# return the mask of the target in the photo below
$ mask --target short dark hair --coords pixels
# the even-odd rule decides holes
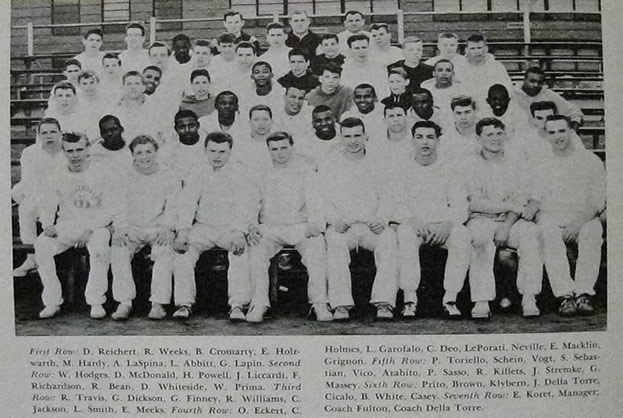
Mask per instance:
[[[339,42],[339,38],[338,38],[337,34],[331,33],[328,33],[321,35],[321,39],[320,37],[321,42],[328,39],[333,39],[337,41],[335,42]]]
[[[270,107],[264,104],[253,105],[249,110],[249,119],[251,119],[253,112],[260,111],[267,111],[272,121],[273,114],[272,111]]]
[[[236,42],[236,36],[230,33],[222,33],[222,34],[218,36],[217,41],[218,44],[228,43],[235,44]]]
[[[233,146],[233,140],[232,136],[228,133],[220,131],[214,131],[209,133],[208,133],[205,139],[204,143],[204,147],[208,147],[207,146],[209,142],[214,142],[218,144],[225,143],[229,144],[230,150]]]
[[[141,24],[136,22],[132,22],[128,24],[127,24],[125,28],[125,30],[126,34],[128,30],[131,29],[136,28],[141,30],[141,35],[144,36],[145,34],[145,27]]]
[[[359,33],[361,34],[357,34],[349,36],[347,40],[348,47],[351,48],[353,43],[355,42],[364,40],[368,42],[368,44],[370,43],[370,39],[367,34]]]
[[[307,92],[303,87],[291,84],[290,84],[285,87],[285,95],[287,95],[288,91],[291,89],[295,89],[300,91],[306,94]]]
[[[102,63],[107,59],[116,59],[119,63],[121,66],[121,60],[118,55],[118,54],[107,52],[109,53],[105,53],[102,58]]]
[[[215,98],[214,104],[215,103],[217,103],[223,96],[227,96],[228,95],[232,96],[236,99],[236,103],[239,103],[239,99],[237,95],[233,92],[229,90],[219,92]]]
[[[162,70],[158,67],[154,65],[151,65],[146,67],[142,70],[143,75],[147,70],[150,70],[158,72],[162,77]]]
[[[288,56],[289,60],[292,56],[303,56],[305,60],[306,61],[310,61],[310,54],[306,49],[300,48],[293,48],[288,52]]]
[[[370,26],[370,31],[374,30],[385,29],[388,34],[390,31],[389,25],[385,23],[375,23]]]
[[[94,71],[86,70],[87,71],[82,71],[78,76],[78,81],[80,81],[83,79],[94,79],[98,81],[99,83],[99,77]]]
[[[407,80],[409,79],[408,75],[406,71],[403,67],[394,67],[388,70],[388,77],[393,74],[395,74],[400,75],[403,79]]]
[[[129,147],[130,151],[133,153],[135,148],[139,145],[151,144],[154,148],[156,151],[160,148],[156,140],[152,137],[148,135],[142,134],[137,136],[130,142]]]
[[[168,55],[171,55],[171,51],[168,45],[162,42],[156,41],[157,42],[153,42],[148,48],[148,54],[150,54],[151,50],[154,48],[161,47],[165,47],[167,50]]]
[[[196,69],[191,72],[190,78],[191,84],[194,80],[194,79],[200,76],[208,77],[207,78],[210,83],[211,82],[211,78],[209,73],[208,70],[204,69]]]
[[[109,121],[114,121],[117,125],[123,129],[123,127],[118,117],[110,114],[108,114],[99,119],[98,125],[100,130],[101,131],[104,124],[105,123]]]
[[[530,73],[535,74],[541,75],[545,77],[545,73],[543,69],[541,67],[535,66],[531,66],[525,71],[524,76],[526,79]]]
[[[86,145],[88,146],[90,145],[88,137],[83,133],[79,132],[63,132],[61,138],[63,143],[64,142],[72,143],[76,143],[78,142],[84,138],[86,141]]]
[[[172,39],[172,43],[173,43],[180,40],[186,41],[189,45],[191,43],[190,39],[186,34],[182,33],[175,35]]]
[[[359,89],[371,89],[375,97],[377,96],[376,90],[375,90],[374,86],[368,83],[360,83],[362,84],[358,84],[353,90],[353,95],[355,91]]]
[[[346,12],[343,19],[343,22],[346,21],[346,18],[351,15],[355,15],[357,14],[361,16],[363,20],[364,16],[363,13],[359,11],[355,10],[350,10]]]
[[[75,95],[76,93],[76,89],[74,85],[72,83],[64,81],[61,81],[54,86],[52,90],[52,94],[55,94],[56,91],[60,89],[71,90]]]
[[[93,29],[89,29],[84,35],[84,36],[85,41],[91,34],[95,34],[99,36],[103,39],[103,32],[101,29],[97,28],[91,28]]]
[[[508,96],[510,99],[510,95],[507,88],[504,85],[500,84],[494,84],[489,87],[487,94],[488,97],[493,94],[499,93],[501,94],[505,94],[507,98]]]
[[[331,111],[333,114],[333,112],[332,108],[326,105],[322,104],[313,108],[312,112],[312,116],[314,115],[328,111]]]
[[[195,119],[197,122],[199,118],[195,112],[189,109],[182,109],[177,112],[174,117],[174,121],[175,123],[179,120],[183,118],[189,117]]]
[[[473,110],[474,109],[476,108],[476,104],[472,97],[463,95],[460,96],[454,97],[453,97],[450,104],[452,111],[454,111],[456,107],[464,107],[471,106]]]
[[[256,67],[261,66],[265,66],[272,72],[273,70],[271,64],[266,61],[257,61],[252,65],[251,70],[252,72]]]
[[[484,127],[489,126],[493,126],[494,128],[498,128],[504,130],[505,130],[505,124],[500,120],[496,118],[483,118],[476,123],[476,128],[475,126],[476,133],[479,137],[481,135],[484,128]]]
[[[42,125],[47,124],[52,124],[56,125],[60,132],[61,130],[60,122],[55,118],[49,117],[43,117],[37,125],[37,132],[39,132]]]
[[[343,128],[353,128],[359,126],[363,127],[362,128],[364,133],[365,133],[365,126],[364,122],[360,119],[355,117],[348,117],[344,119],[343,119],[340,124],[340,130],[341,132]]]
[[[466,39],[466,43],[473,43],[486,42],[484,35],[483,35],[480,33],[476,33],[469,35]]]
[[[434,65],[433,67],[436,69],[437,65],[441,63],[447,63],[451,64],[453,71],[454,69],[454,63],[451,61],[447,59],[439,59]]]
[[[433,100],[433,96],[430,90],[420,87],[416,88],[411,91],[411,96],[418,94],[425,94],[432,100]]]
[[[82,65],[80,61],[76,59],[72,58],[65,61],[63,69],[65,70],[71,65],[79,67],[81,69],[82,69]]]
[[[423,120],[417,122],[412,126],[411,131],[412,136],[415,136],[416,129],[419,128],[429,128],[434,129],[436,137],[439,138],[442,130],[440,126],[434,122],[429,120]]]
[[[270,22],[266,27],[267,32],[268,32],[272,29],[280,29],[284,31],[285,31],[285,27],[282,23],[278,22]]]
[[[288,133],[284,131],[279,131],[269,135],[266,139],[266,143],[268,147],[270,142],[275,142],[285,140],[287,139],[290,145],[293,145],[294,143],[293,137]]]
[[[254,45],[252,43],[248,42],[244,41],[246,42],[241,42],[237,45],[236,45],[235,49],[236,53],[239,49],[243,48],[248,49],[252,49],[253,53],[256,54],[257,54],[257,52]]]
[[[212,45],[210,41],[205,39],[199,39],[195,40],[193,47],[200,46],[210,47],[210,51],[212,54]]]
[[[547,116],[545,123],[552,121],[564,120],[569,128],[570,126],[571,128],[571,123],[570,119],[566,116],[557,114],[558,115],[551,115]]]
[[[558,114],[558,110],[556,105],[555,102],[551,101],[540,101],[538,102],[534,102],[530,104],[530,114],[534,117],[536,111],[550,110],[550,108],[553,112],[553,114]]]
[[[233,10],[228,10],[230,11],[225,12],[223,16],[223,21],[225,21],[228,17],[233,16],[239,15],[241,20],[245,20],[244,19],[241,13],[241,12]]]
[[[406,111],[403,106],[397,103],[391,102],[384,106],[383,114],[385,118],[386,115],[387,117],[387,111],[400,108],[400,110],[401,108],[404,112],[406,116]]]
[[[322,66],[322,69],[321,74],[322,74],[326,71],[331,72],[329,73],[337,74],[341,77],[342,72],[343,70],[341,66],[336,63],[332,62],[329,62]]]
[[[137,71],[127,71],[122,77],[122,84],[124,84],[127,79],[127,78],[131,77],[136,76],[142,79],[142,74]]]

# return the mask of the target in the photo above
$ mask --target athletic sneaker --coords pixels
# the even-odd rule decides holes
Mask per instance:
[[[91,305],[90,316],[93,319],[101,319],[105,317],[106,317],[106,312],[102,305],[101,304],[97,304],[95,305]]]
[[[312,305],[310,315],[315,313],[316,321],[323,322],[328,322],[333,321],[333,316],[331,312],[330,312],[326,303],[317,303]]]
[[[249,310],[246,315],[246,321],[248,322],[255,323],[259,323],[263,322],[264,318],[264,314],[267,312],[268,308],[265,306],[251,306]]]
[[[480,301],[476,302],[471,312],[471,315],[473,319],[489,319],[490,317],[490,312],[489,303],[486,301]]]
[[[186,305],[182,305],[177,308],[177,310],[173,313],[172,318],[181,320],[188,319],[191,315],[192,311],[190,306]]]
[[[590,315],[594,314],[595,310],[591,297],[587,294],[583,294],[576,297],[576,301],[575,299],[577,309],[577,313],[581,315]]]
[[[571,296],[567,296],[563,298],[559,307],[559,314],[564,317],[567,316],[572,316],[576,314],[577,312],[577,307],[575,299]]]
[[[57,315],[60,311],[61,310],[61,306],[57,305],[50,305],[45,307],[40,311],[39,315],[38,315],[40,319],[47,319],[52,318]]]
[[[244,321],[247,319],[245,315],[240,306],[232,306],[230,311],[229,316],[230,321],[235,322],[239,322]]]
[[[536,317],[540,316],[540,311],[536,304],[536,300],[534,295],[524,295],[522,299],[522,313],[523,317]]]
[[[154,320],[160,320],[165,318],[166,316],[166,311],[163,306],[162,304],[156,303],[152,303],[152,305],[150,311],[148,315],[148,318]]]
[[[462,315],[460,311],[456,305],[456,302],[452,301],[448,301],[443,304],[444,315],[449,319],[460,319]]]
[[[407,304],[406,302],[401,313],[402,317],[405,318],[415,318],[416,314],[417,305],[413,302],[408,302]]]
[[[333,320],[336,321],[347,321],[349,318],[349,311],[347,307],[345,306],[338,306],[335,310],[333,314]]]
[[[392,320],[394,317],[392,311],[391,306],[387,304],[381,304],[377,306],[376,319],[379,320]]]
[[[12,277],[25,277],[32,272],[36,271],[37,267],[34,258],[29,255],[24,262],[20,266],[13,270]]]
[[[126,320],[129,318],[132,308],[132,304],[130,303],[120,303],[117,307],[116,311],[110,316],[114,320]]]

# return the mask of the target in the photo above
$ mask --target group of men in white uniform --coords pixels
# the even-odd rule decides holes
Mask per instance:
[[[101,53],[102,32],[91,29],[84,38],[85,52],[66,64],[66,80],[53,88],[48,110],[37,129],[37,142],[22,154],[22,181],[14,187],[13,198],[19,205],[21,241],[35,246],[35,252],[13,274],[20,277],[37,268],[43,284],[41,319],[58,315],[64,300],[53,257],[71,247],[86,247],[91,259],[86,295],[92,318],[104,318],[109,265],[113,276],[114,319],[128,319],[136,293],[131,265],[132,256],[149,245],[153,267],[149,319],[166,318],[166,305],[175,304],[173,318],[188,318],[196,301],[195,266],[202,252],[217,247],[229,252],[228,290],[231,321],[262,322],[269,307],[269,261],[286,245],[297,249],[308,272],[308,294],[312,312],[318,321],[348,320],[353,303],[349,251],[360,247],[374,252],[376,272],[370,300],[380,320],[394,319],[398,291],[403,291],[402,318],[417,316],[421,245],[447,248],[442,306],[448,318],[461,318],[456,299],[469,276],[473,318],[490,318],[490,302],[495,299],[494,265],[497,248],[513,247],[519,255],[517,281],[524,317],[541,315],[537,302],[544,265],[561,315],[594,313],[592,298],[599,272],[605,208],[605,172],[601,160],[586,149],[574,130],[581,123],[582,111],[544,86],[544,72],[530,67],[521,86],[514,88],[502,64],[488,53],[484,38],[478,34],[467,37],[465,56],[457,54],[458,36],[445,33],[439,36],[440,55],[422,64],[422,40],[406,37],[401,49],[391,46],[391,34],[387,25],[375,25],[366,33],[361,12],[346,13],[344,33],[320,37],[309,30],[309,19],[304,12],[293,12],[291,34],[279,22],[267,25],[268,51],[257,58],[257,39],[243,32],[242,15],[232,12],[223,17],[227,32],[215,40],[220,54],[212,57],[212,43],[179,35],[173,39],[173,55],[164,42],[143,49],[144,27],[130,23],[126,31],[127,50],[118,55]],[[578,244],[579,255],[573,280],[566,254],[566,244]],[[37,238],[37,222],[43,231]]]

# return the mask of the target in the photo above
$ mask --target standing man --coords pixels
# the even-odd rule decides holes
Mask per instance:
[[[360,11],[350,10],[345,13],[343,20],[345,30],[337,34],[340,48],[343,54],[346,54],[349,48],[347,42],[351,35],[365,35],[370,39],[371,34],[364,30],[365,22],[364,16]]]
[[[333,63],[341,68],[345,61],[346,57],[341,51],[337,35],[329,33],[330,34],[323,34],[321,38],[320,50],[319,54],[312,58],[311,64],[311,68],[314,74],[321,77],[324,67],[329,63]]]
[[[385,320],[392,319],[397,289],[396,236],[394,231],[388,227],[389,206],[382,187],[382,178],[374,168],[375,161],[365,152],[367,137],[362,120],[351,118],[341,121],[340,134],[344,145],[341,151],[321,162],[319,169],[319,183],[323,194],[325,213],[328,225],[326,236],[327,247],[328,289],[330,305],[335,309],[333,319],[339,321],[349,320],[349,311],[354,305],[349,267],[351,250],[360,247],[373,251],[377,270],[372,291],[370,303],[376,306],[377,319]]]
[[[255,51],[259,51],[260,47],[259,41],[252,35],[246,33],[242,30],[245,24],[245,22],[241,13],[237,11],[229,11],[224,14],[223,20],[223,24],[227,32],[228,33],[234,35],[234,40],[233,44],[235,45],[241,42],[248,42],[253,44]]]
[[[273,131],[273,113],[269,106],[259,104],[252,107],[248,112],[249,122],[249,135],[235,138],[235,148],[233,148],[231,158],[232,162],[239,163],[243,170],[246,171],[250,179],[257,180],[262,174],[262,173],[270,163],[269,155],[266,151],[266,141]]]
[[[499,119],[505,123],[507,134],[512,141],[516,133],[519,134],[529,129],[528,120],[524,112],[520,109],[515,100],[510,97],[509,92],[503,84],[494,84],[489,88],[486,100],[486,104],[481,111],[481,117],[494,117]]]
[[[172,40],[172,46],[173,52],[172,57],[175,61],[174,62],[180,65],[183,65],[189,63],[191,59],[191,43],[190,38],[186,35],[182,33],[174,36]]]
[[[344,63],[342,75],[343,83],[349,87],[353,88],[362,83],[367,83],[373,85],[378,93],[384,96],[390,92],[387,77],[387,71],[385,66],[370,58],[369,38],[365,35],[361,34],[351,36],[347,41],[351,58]]]
[[[439,54],[427,60],[425,64],[433,66],[440,60],[443,59],[451,61],[455,65],[463,65],[465,58],[458,53],[458,49],[459,37],[455,33],[443,32],[438,35],[437,49]]]
[[[238,138],[246,135],[248,130],[244,124],[239,112],[239,103],[237,95],[230,91],[221,91],[215,98],[214,106],[216,111],[209,115],[199,119],[200,127],[200,134],[202,138],[210,132],[215,131],[227,132],[234,138]]]
[[[109,169],[111,177],[118,176],[118,182],[124,182],[124,176],[128,174],[132,165],[132,155],[127,143],[123,136],[124,129],[120,121],[116,116],[110,115],[105,115],[98,122],[100,137],[90,146],[89,155],[91,161],[100,164]]]
[[[261,55],[261,59],[269,63],[273,69],[273,71],[277,78],[284,76],[289,70],[289,52],[292,51],[290,47],[286,46],[286,36],[284,24],[274,22],[267,25],[267,39],[269,46],[268,50]]]
[[[378,137],[371,139],[365,148],[377,162],[381,172],[389,177],[404,159],[413,152],[412,135],[408,128],[409,121],[403,108],[398,104],[390,104],[385,106],[383,112],[384,130],[377,129],[377,132],[381,132]]]
[[[450,60],[441,59],[436,62],[433,69],[434,78],[423,82],[421,87],[430,91],[433,97],[434,102],[440,110],[442,120],[452,120],[452,116],[451,101],[456,97],[464,95],[463,90],[463,85],[455,80],[454,65]]]
[[[371,42],[370,47],[372,54],[372,59],[385,67],[403,58],[403,54],[401,49],[391,45],[391,41],[392,35],[388,25],[384,23],[376,23],[371,25],[370,29],[371,37]]]
[[[139,23],[129,23],[126,27],[125,32],[126,34],[125,41],[128,48],[119,54],[122,66],[122,73],[124,74],[130,71],[135,71],[142,72],[145,67],[151,65],[148,51],[144,49],[145,35],[145,27]]]
[[[419,121],[412,128],[415,151],[409,154],[408,161],[399,172],[399,183],[396,208],[394,219],[397,225],[399,260],[399,288],[403,290],[405,304],[402,317],[415,317],[418,299],[416,292],[420,284],[421,274],[419,250],[422,245],[439,246],[448,250],[448,258],[445,266],[443,307],[446,314],[451,318],[457,318],[462,315],[456,306],[456,297],[463,287],[469,265],[471,248],[471,237],[464,224],[468,217],[468,204],[466,192],[452,164],[438,158],[437,149],[439,141],[440,127],[433,122],[427,121]]]
[[[302,158],[293,154],[293,137],[285,132],[276,132],[265,139],[272,162],[262,177],[259,207],[259,225],[253,227],[249,234],[252,246],[250,250],[251,270],[255,289],[250,311],[247,315],[247,322],[261,322],[268,306],[269,281],[268,272],[270,261],[285,245],[293,246],[301,254],[303,263],[308,271],[308,297],[317,321],[332,321],[333,317],[328,308],[326,272],[326,251],[323,235],[325,224],[321,204],[315,182],[313,167]]]
[[[537,216],[537,222],[543,236],[545,265],[554,296],[562,299],[559,309],[560,316],[570,316],[575,314],[588,315],[595,313],[592,298],[595,294],[594,287],[597,280],[600,266],[603,229],[599,217],[605,208],[606,194],[605,170],[602,162],[596,155],[576,146],[572,140],[572,127],[568,119],[560,114],[546,117],[545,128],[549,136],[553,152],[536,171],[543,180],[535,182],[539,191],[540,207]],[[571,275],[565,247],[570,244],[578,244],[578,256],[574,280]]]
[[[301,10],[297,10],[291,13],[289,21],[292,30],[288,35],[286,41],[286,46],[295,49],[295,48],[304,49],[307,51],[309,57],[315,56],[318,52],[321,39],[317,34],[309,30],[309,28],[311,21],[306,12]]]
[[[103,33],[101,29],[95,28],[88,30],[84,36],[82,43],[84,47],[84,51],[73,58],[77,60],[81,63],[83,71],[87,70],[95,72],[98,76],[103,73],[102,60],[104,52],[100,51],[103,43]]]
[[[409,84],[409,89],[412,91],[420,87],[420,84],[424,81],[433,78],[433,67],[421,62],[423,51],[423,44],[421,39],[413,36],[409,36],[404,39],[403,44],[403,53],[404,59],[395,62],[387,67],[390,70],[396,67],[400,67],[405,70],[410,81]]]
[[[476,133],[476,105],[473,99],[467,96],[460,96],[453,99],[451,103],[451,108],[453,113],[454,121],[453,125],[443,131],[443,135],[440,140],[439,154],[441,158],[452,159],[460,162],[471,156],[475,155],[480,151],[481,145]]]
[[[361,119],[368,128],[368,137],[372,138],[372,143],[378,142],[385,132],[385,127],[382,122],[384,117],[383,110],[378,103],[376,91],[371,84],[363,83],[356,86],[353,93],[353,100],[356,106],[343,114],[342,119],[349,117],[353,117]]]

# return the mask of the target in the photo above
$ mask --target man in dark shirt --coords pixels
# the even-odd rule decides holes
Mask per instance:
[[[344,63],[346,57],[340,53],[340,47],[337,35],[333,34],[326,34],[322,36],[320,47],[322,53],[312,58],[311,65],[312,72],[318,76],[321,76],[324,69],[328,63],[333,63],[341,68]]]
[[[286,40],[286,45],[291,48],[301,48],[307,50],[310,56],[315,56],[321,41],[320,36],[309,30],[309,26],[311,22],[306,12],[298,10],[292,13],[289,22],[292,29]]]
[[[297,87],[298,89],[305,90],[306,93],[312,90],[320,84],[316,76],[309,70],[310,60],[309,54],[306,49],[295,48],[288,53],[290,68],[291,69],[288,73],[277,80],[281,86],[285,88],[292,87]]]
[[[250,42],[254,46],[256,53],[260,50],[260,43],[255,37],[244,32],[241,30],[244,26],[244,20],[241,13],[236,11],[229,11],[224,14],[223,23],[228,33],[233,34],[236,38],[235,42],[237,44],[241,42]]]
[[[423,46],[422,42],[419,38],[411,36],[406,38],[403,43],[403,47],[404,59],[396,62],[388,66],[388,71],[399,66],[405,70],[410,81],[409,83],[408,90],[411,91],[418,89],[421,82],[433,78],[433,67],[420,62],[422,56]]]

